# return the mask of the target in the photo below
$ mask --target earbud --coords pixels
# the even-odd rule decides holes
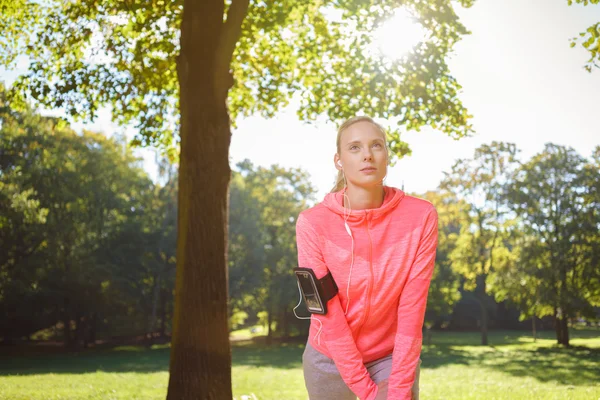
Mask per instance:
[[[338,166],[342,167],[342,164],[340,160],[337,161]]]
[[[352,236],[352,234],[350,229],[347,223],[346,222],[344,223],[347,233],[348,233],[351,238]]]

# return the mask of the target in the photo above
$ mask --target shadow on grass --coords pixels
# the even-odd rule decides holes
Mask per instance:
[[[259,342],[249,343],[246,345],[233,347],[232,352],[232,366],[269,367],[284,369],[302,368],[302,354],[306,343],[282,343],[270,346],[267,346]]]
[[[8,357],[0,355],[0,376],[17,375],[31,375],[52,373],[57,374],[80,374],[98,372],[115,372],[122,373],[126,372],[147,373],[168,371],[169,365],[169,348],[146,349],[142,347],[140,348],[113,349],[107,350],[89,350],[77,352],[72,352],[44,354],[36,354],[30,350],[26,350],[27,354],[19,357],[13,355]]]
[[[512,351],[502,356],[488,355],[485,367],[497,370],[516,377],[528,376],[542,382],[548,382],[553,381],[563,385],[586,386],[600,382],[600,349],[581,346],[568,348],[553,347],[533,349],[524,351]]]
[[[552,381],[565,385],[589,385],[600,380],[600,347],[574,346],[570,348],[558,347],[547,341],[540,340],[539,344],[533,344],[520,332],[494,332],[490,337],[491,346],[479,346],[478,333],[434,333],[432,344],[424,347],[421,354],[423,369],[434,369],[454,365],[477,368],[483,372],[493,370],[517,377],[528,376],[543,382]],[[129,346],[110,349],[94,349],[73,353],[53,351],[45,354],[30,348],[19,351],[12,350],[8,353],[0,348],[0,376],[46,374],[78,374],[98,372],[117,373],[131,372],[140,373],[168,372],[170,348],[164,345],[149,349],[139,346]],[[301,368],[302,355],[305,345],[304,341],[281,343],[268,346],[264,343],[264,338],[259,337],[252,340],[232,342],[232,367],[269,367],[283,369]]]
[[[165,346],[149,349],[142,346],[121,346],[113,348],[105,348],[91,349],[75,352],[70,352],[60,348],[45,348],[41,346],[18,346],[4,349],[0,348],[0,376],[20,375],[57,374],[79,374],[99,372],[116,373],[132,372],[137,373],[167,372],[169,368],[170,347]],[[300,368],[304,342],[279,343],[268,347],[264,342],[264,338],[258,337],[253,340],[239,341],[232,343],[232,366],[272,367],[285,369]]]
[[[481,333],[476,331],[460,332],[434,331],[432,334],[432,343],[436,345],[473,346],[478,346],[481,342]],[[512,345],[533,342],[533,338],[529,332],[519,331],[501,330],[503,331],[494,331],[488,332],[488,342],[490,346],[505,345]],[[582,339],[596,339],[600,338],[600,329],[573,329],[572,327],[569,331],[571,341]],[[545,330],[537,332],[537,337],[539,341],[550,341],[549,344],[556,343],[556,335],[554,331]]]
[[[562,385],[587,386],[600,381],[600,330],[586,330],[582,331],[572,330],[572,339],[591,339],[591,347],[583,346],[572,346],[568,348],[556,345],[554,333],[546,331],[538,335],[538,342],[534,343],[531,337],[520,332],[503,331],[490,333],[488,346],[480,346],[480,334],[476,332],[433,334],[432,345],[424,346],[421,355],[423,361],[422,368],[438,368],[453,364],[471,366],[480,369],[484,374],[486,370],[493,370],[517,377],[530,377],[542,382],[555,382]]]

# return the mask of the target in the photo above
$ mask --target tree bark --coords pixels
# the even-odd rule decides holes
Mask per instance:
[[[559,323],[561,332],[561,344],[568,347],[570,346],[569,339],[568,320],[568,316],[564,313],[563,313]]]
[[[63,334],[64,345],[67,349],[72,345],[71,326],[71,320],[70,305],[70,301],[68,297],[64,297],[63,302],[63,314],[62,318],[63,322]]]
[[[480,298],[481,316],[481,345],[487,346],[488,344],[488,315],[484,300]]]
[[[283,335],[286,340],[290,338],[289,325],[289,316],[288,311],[284,309],[281,316],[282,326]]]
[[[163,289],[161,289],[160,304],[160,329],[159,327],[160,338],[163,339],[166,337],[166,323],[167,313],[166,309],[167,295],[166,291]]]
[[[476,297],[479,301],[481,313],[481,345],[488,346],[488,315],[485,298],[486,294],[486,286],[485,281],[488,274],[481,274],[476,277],[477,284],[476,293],[477,291]]]
[[[147,347],[151,347],[154,343],[154,333],[156,329],[157,311],[158,305],[158,301],[160,285],[160,278],[158,273],[155,273],[153,279],[154,277],[154,282],[152,292],[152,305],[151,314],[146,332],[147,344],[146,342]]]
[[[184,0],[181,28],[181,50],[177,63],[180,92],[180,160],[179,171],[177,265],[169,382],[167,400],[207,399],[232,399],[231,374],[231,356],[228,331],[227,292],[227,267],[228,186],[231,172],[228,159],[231,133],[226,98],[232,83],[229,67],[234,48],[247,10],[248,0],[234,0],[229,7],[227,23],[223,23],[224,0],[206,0],[200,1]]]
[[[90,344],[91,342],[93,346],[94,345],[96,341],[97,323],[97,312],[93,312],[92,315],[90,323],[89,338]]]
[[[271,346],[272,342],[272,333],[273,313],[273,309],[271,296],[269,296],[268,310],[267,321],[267,333],[266,344]]]
[[[83,321],[83,316],[82,314],[78,309],[75,313],[75,327],[73,344],[73,348],[77,349],[81,348],[80,347],[83,343],[83,334],[82,336],[84,322]]]
[[[558,344],[562,344],[562,331],[558,315],[558,311],[557,307],[554,307],[554,323],[557,341]]]

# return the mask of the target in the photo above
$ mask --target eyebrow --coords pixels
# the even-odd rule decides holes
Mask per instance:
[[[347,143],[347,147],[348,146],[355,144],[361,144],[361,141],[357,140]],[[383,142],[383,139],[379,138],[378,138],[371,141],[372,143],[375,142]]]

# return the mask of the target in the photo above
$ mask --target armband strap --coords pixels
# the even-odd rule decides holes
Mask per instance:
[[[338,292],[338,288],[336,283],[330,271],[328,273],[322,278],[319,281],[323,295],[322,294],[322,298],[327,302],[333,298]]]

